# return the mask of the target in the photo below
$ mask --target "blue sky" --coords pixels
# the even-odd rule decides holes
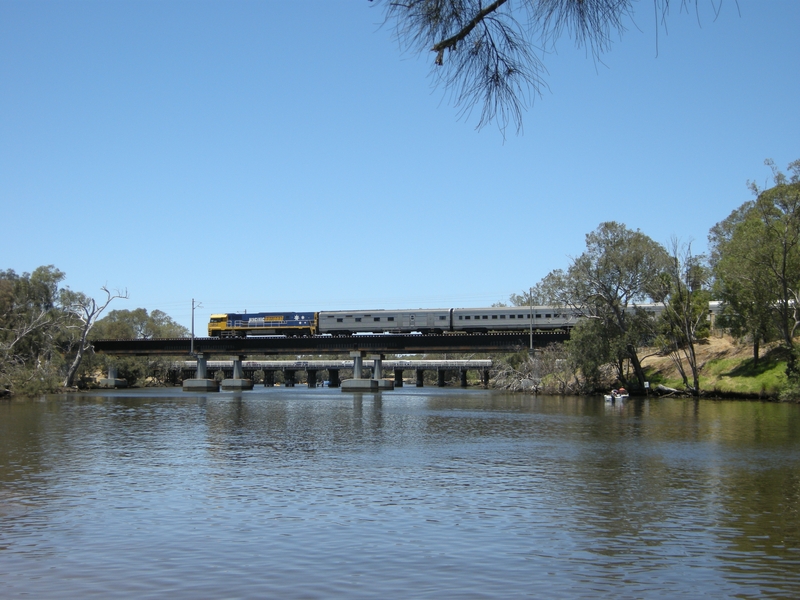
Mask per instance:
[[[689,13],[675,9],[657,36],[652,3],[642,0],[632,23],[599,65],[565,38],[544,58],[548,87],[524,115],[524,133],[503,135],[493,125],[476,132],[477,115],[463,119],[429,76],[433,56],[403,52],[378,8],[365,0],[202,2],[49,2],[0,0],[0,202],[4,225],[0,243],[0,266],[21,272],[52,263],[67,274],[66,286],[94,295],[102,285],[127,289],[131,298],[112,307],[162,309],[188,327],[192,297],[202,302],[195,324],[201,330],[211,312],[487,306],[527,288],[583,251],[585,235],[604,221],[617,220],[665,244],[674,234],[704,251],[708,230],[751,196],[745,182],[770,183],[765,157],[782,168],[800,156],[800,2],[793,0],[724,0],[718,18],[706,0]]]

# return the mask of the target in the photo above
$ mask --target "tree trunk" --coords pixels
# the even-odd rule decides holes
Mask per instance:
[[[69,368],[63,386],[68,388],[74,386],[74,380],[80,366],[82,360],[83,354],[88,347],[87,342],[86,342],[92,323],[88,320],[82,329],[80,342],[78,348],[75,358]]]
[[[644,389],[645,385],[645,375],[635,347],[633,345],[629,344],[627,348],[631,363],[633,367],[635,376],[636,376],[640,389]]]

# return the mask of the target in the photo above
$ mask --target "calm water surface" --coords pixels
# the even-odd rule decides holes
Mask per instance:
[[[671,400],[628,401],[620,407],[596,398],[538,398],[477,390],[408,389],[356,396],[336,390],[295,388],[191,396],[178,390],[133,390],[0,403],[0,598],[376,598],[631,597],[800,597],[800,405]]]

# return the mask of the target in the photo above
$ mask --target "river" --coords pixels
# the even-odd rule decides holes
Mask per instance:
[[[414,388],[357,396],[334,389],[258,388],[252,392],[193,395],[174,389],[109,391],[0,402],[0,598],[549,598],[800,597],[800,406],[771,403],[648,399],[607,405],[602,398],[513,395],[485,390]]]

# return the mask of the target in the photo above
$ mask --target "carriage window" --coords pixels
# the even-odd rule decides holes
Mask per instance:
[[[514,316],[516,315],[512,314],[508,316],[510,317],[509,318],[513,319],[516,317]]]
[[[439,315],[439,320],[446,320],[446,316],[442,315],[440,317]]]
[[[382,319],[379,317],[374,317],[374,321],[377,322],[378,322]]]
[[[395,318],[393,317],[388,317],[387,320],[391,322],[395,320]]]
[[[536,313],[535,318],[540,319],[538,318],[542,318],[542,315],[541,314],[537,314]]]
[[[499,317],[496,315],[492,315],[492,319],[496,319]]]
[[[545,318],[551,318],[551,314],[547,314],[546,313]]]
[[[466,320],[470,320],[472,318],[468,315],[464,317]],[[461,318],[460,316],[459,318]]]
[[[500,315],[500,319],[505,319],[506,317],[506,315]]]
[[[524,317],[524,315],[520,314],[519,313],[518,318],[523,319]]]
[[[488,315],[483,315],[483,317],[481,317],[485,320],[488,319]]]
[[[356,318],[355,319],[356,322],[361,322],[362,318],[361,320],[361,317],[358,317]]]
[[[337,318],[336,320],[337,322],[341,323],[343,322],[343,318]]]

